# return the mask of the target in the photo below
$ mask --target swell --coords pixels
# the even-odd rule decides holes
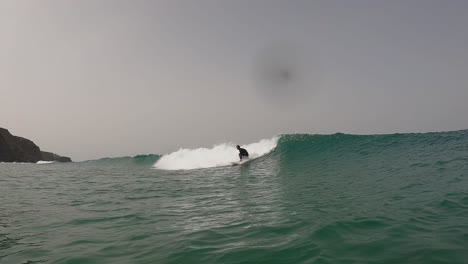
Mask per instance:
[[[144,154],[141,155],[120,157],[116,157],[112,158],[108,157],[95,160],[84,161],[87,163],[92,163],[102,165],[126,164],[141,165],[151,165],[155,163],[160,157],[160,155],[154,154],[149,154],[143,155]]]
[[[320,165],[335,161],[346,162],[353,161],[357,162],[364,160],[378,160],[379,157],[383,165],[391,160],[396,161],[400,161],[411,166],[422,167],[429,166],[446,167],[458,164],[466,163],[468,156],[468,130],[462,130],[450,132],[414,133],[398,134],[370,135],[353,135],[340,133],[329,135],[291,134],[280,136],[277,147],[269,154],[271,158],[277,159],[281,159],[281,161],[306,165],[310,165],[304,161],[313,161]]]
[[[468,130],[447,132],[411,133],[372,135],[355,135],[339,133],[327,135],[311,134],[285,134],[243,146],[251,153],[251,158],[263,157],[250,162],[254,164],[268,159],[280,161],[282,165],[294,164],[301,167],[308,166],[322,167],[334,163],[341,163],[334,165],[344,166],[346,162],[355,162],[377,160],[385,165],[386,160],[398,161],[411,167],[424,168],[436,166],[441,170],[447,167],[460,166],[468,161]],[[97,160],[85,161],[100,164],[115,164],[122,163],[138,165],[154,165],[155,168],[169,170],[210,168],[229,165],[238,160],[237,151],[232,143],[222,143],[211,148],[183,149],[164,155],[153,154],[130,157],[104,158]],[[448,155],[440,155],[444,152]]]

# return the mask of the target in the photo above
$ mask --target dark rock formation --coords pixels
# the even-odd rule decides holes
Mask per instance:
[[[39,147],[30,140],[20,137],[14,136],[6,129],[0,127],[0,162],[36,162],[41,160],[48,161],[71,162],[70,158],[57,155],[53,153],[41,151]]]
[[[60,156],[56,154],[49,152],[41,151],[42,159],[40,160],[45,161],[50,161],[67,162],[71,162],[71,159],[68,157]]]

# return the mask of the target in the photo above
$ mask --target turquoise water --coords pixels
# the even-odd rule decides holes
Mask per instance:
[[[439,133],[360,136],[342,134],[326,135],[282,135],[272,152],[240,166],[229,166],[190,170],[160,170],[153,167],[159,155],[117,158],[65,164],[0,164],[0,263],[273,263],[468,263],[468,131]]]

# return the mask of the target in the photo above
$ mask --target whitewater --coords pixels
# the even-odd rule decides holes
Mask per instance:
[[[206,168],[231,165],[234,162],[239,161],[238,154],[239,151],[236,148],[234,143],[223,143],[215,145],[211,148],[184,149],[184,148],[169,154],[163,156],[155,163],[154,167],[158,169],[167,170],[185,170]],[[249,151],[249,160],[255,159],[271,152],[277,145],[278,137],[277,136],[270,139],[264,139],[258,142],[241,146]]]

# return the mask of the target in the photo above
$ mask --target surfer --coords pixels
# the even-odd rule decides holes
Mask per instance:
[[[242,162],[242,159],[243,157],[248,158],[249,154],[246,149],[242,148],[241,149],[239,145],[236,146],[239,151],[239,157]]]

